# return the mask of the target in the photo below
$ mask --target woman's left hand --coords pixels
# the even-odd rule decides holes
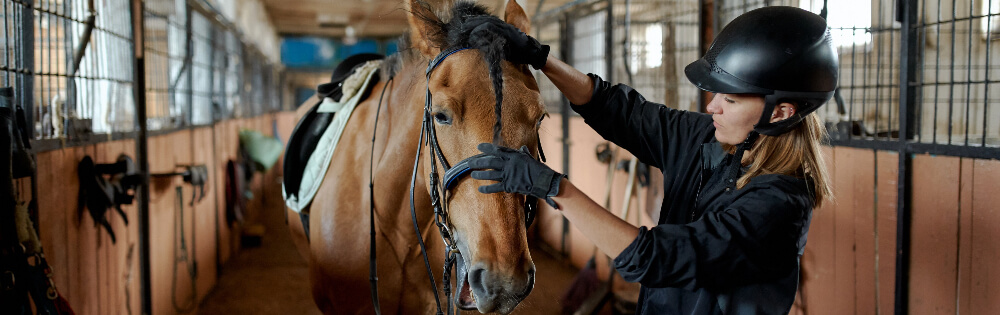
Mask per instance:
[[[498,146],[488,143],[481,143],[476,147],[486,155],[469,160],[469,168],[476,170],[471,173],[471,177],[475,179],[497,181],[497,183],[478,187],[481,193],[492,193],[503,192],[514,193],[536,197],[544,200],[554,208],[558,209],[557,204],[550,198],[558,195],[560,182],[565,176],[553,170],[541,162],[532,157],[526,146],[522,146],[519,150]]]

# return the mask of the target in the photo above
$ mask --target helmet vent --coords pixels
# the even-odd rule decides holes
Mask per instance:
[[[716,60],[717,57],[721,52],[726,45],[717,43],[712,46],[705,56],[705,60],[709,62],[712,71],[718,73],[724,73],[725,71],[718,66]]]

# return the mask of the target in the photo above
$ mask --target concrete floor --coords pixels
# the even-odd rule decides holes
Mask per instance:
[[[256,248],[245,248],[222,268],[216,287],[203,301],[199,309],[199,314],[321,314],[313,303],[309,290],[307,265],[296,250],[282,219],[279,224],[270,224],[260,246]],[[563,263],[544,250],[536,246],[530,249],[537,269],[537,275],[535,287],[527,299],[515,310],[514,314],[561,314],[560,298],[577,273],[576,269]],[[604,313],[610,313],[610,307],[605,307]]]

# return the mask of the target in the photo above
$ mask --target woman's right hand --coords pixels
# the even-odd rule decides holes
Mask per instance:
[[[497,36],[505,39],[506,43],[504,47],[505,59],[513,63],[520,64],[529,64],[536,69],[540,69],[544,67],[546,63],[549,51],[549,46],[540,44],[537,40],[526,34],[513,26],[494,17],[488,17],[487,16],[470,18],[468,22],[472,25],[476,25],[473,29],[470,35],[473,38],[493,39]]]

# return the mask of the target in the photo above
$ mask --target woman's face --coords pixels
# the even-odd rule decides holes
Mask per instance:
[[[758,95],[744,94],[728,94],[716,93],[707,107],[708,113],[712,114],[716,130],[715,137],[719,142],[732,145],[736,145],[744,141],[754,126],[759,120],[764,107],[764,98]]]

